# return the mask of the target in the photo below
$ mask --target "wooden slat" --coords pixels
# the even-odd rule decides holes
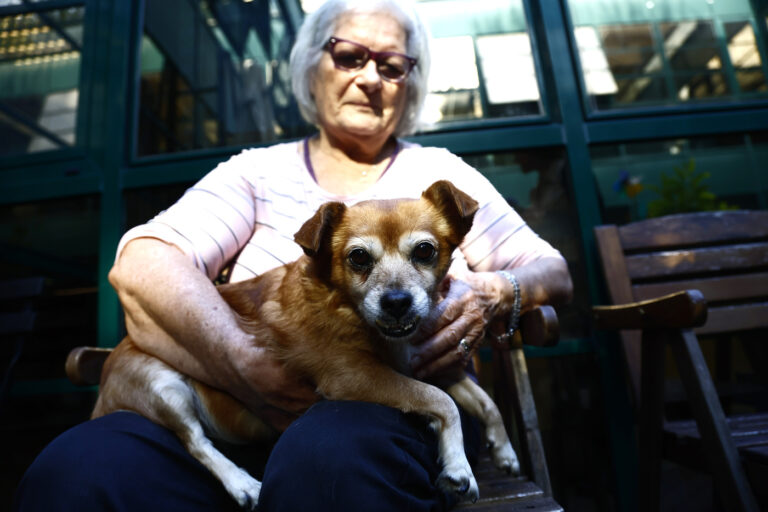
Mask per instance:
[[[649,284],[637,284],[632,287],[635,300],[646,300],[676,292],[682,290],[695,289],[700,291],[708,302],[727,301],[735,299],[748,299],[764,297],[768,297],[768,273],[753,273],[702,279],[692,279]]]
[[[625,262],[617,228],[613,225],[596,227],[594,231],[602,264],[605,280],[611,299],[614,304],[619,304],[631,302],[634,300],[631,289],[628,282],[628,271]]]
[[[761,444],[749,440],[749,438],[765,438],[768,434],[768,414],[764,413],[758,414],[749,414],[729,417],[726,419],[729,429],[733,435],[737,443],[743,446]],[[701,435],[694,419],[667,422],[664,426],[664,430],[673,434],[678,437],[683,438],[700,439]]]
[[[658,252],[627,256],[626,262],[629,275],[632,280],[668,277],[679,275],[691,275],[732,270],[748,271],[750,269],[759,269],[768,265],[768,243],[761,243],[735,245],[723,247]]]
[[[601,261],[605,281],[612,304],[623,304],[635,301],[631,288],[618,230],[615,224],[593,228]],[[632,391],[632,398],[635,404],[639,404],[641,399],[640,390],[642,360],[641,356],[640,333],[631,331],[622,331],[620,335],[624,353],[624,357]]]
[[[560,512],[564,509],[551,498],[547,497],[537,497],[518,500],[514,499],[510,500],[494,501],[486,502],[480,501],[475,504],[458,505],[454,510],[465,510],[475,512]]]
[[[768,238],[768,211],[725,211],[721,212],[704,212],[696,214],[686,214],[672,215],[633,223],[623,226],[619,229],[622,246],[627,250],[636,250],[650,247],[665,248],[707,243],[718,243],[728,241],[744,241],[752,239]]]
[[[768,327],[768,302],[759,302],[750,304],[708,308],[708,314],[707,321],[703,326],[696,329],[697,334],[713,334],[723,332],[739,331],[762,328]]]
[[[480,495],[480,501],[498,501],[508,499],[529,499],[535,497],[539,497],[544,495],[543,491],[534,483],[524,478],[517,479],[508,477],[500,476],[494,479],[482,480],[478,482]]]
[[[516,402],[517,426],[521,432],[521,441],[526,447],[531,478],[543,491],[548,496],[552,496],[552,488],[539,425],[537,412],[534,400],[524,353],[522,348],[514,348],[501,354],[509,365],[508,367],[511,371],[513,384],[515,391],[514,398]]]

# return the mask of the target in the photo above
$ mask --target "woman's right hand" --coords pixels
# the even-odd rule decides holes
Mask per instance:
[[[251,410],[279,431],[283,431],[296,419],[320,398],[311,382],[289,371],[264,348],[253,346],[245,357],[241,358],[238,372],[241,377],[239,386],[228,390]]]

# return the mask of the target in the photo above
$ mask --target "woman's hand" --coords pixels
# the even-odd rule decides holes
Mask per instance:
[[[442,301],[438,303],[430,317],[425,319],[422,330],[426,337],[419,341],[411,365],[416,378],[422,379],[463,369],[483,338],[486,327],[495,314],[503,297],[503,278],[491,272],[467,273],[460,279],[446,278],[445,284],[447,290]]]
[[[279,431],[283,431],[296,419],[320,398],[316,393],[314,385],[289,371],[265,349],[253,346],[248,349],[246,355],[241,358],[236,373],[240,378],[229,386],[229,391],[240,400],[251,410]]]
[[[487,325],[495,335],[504,331],[515,297],[514,288],[505,278],[494,272],[473,272],[467,268],[466,262],[457,259],[450,273],[457,277],[447,277],[444,283],[447,289],[442,300],[422,326],[424,337],[419,340],[411,364],[415,377],[422,379],[464,368],[470,357],[482,340]],[[522,313],[542,304],[562,304],[570,301],[572,294],[572,283],[566,262],[563,258],[546,257],[512,270],[520,285]]]

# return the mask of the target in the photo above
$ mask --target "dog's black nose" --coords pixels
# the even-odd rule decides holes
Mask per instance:
[[[383,294],[380,300],[381,308],[386,312],[396,318],[402,317],[411,307],[413,300],[411,294],[400,290],[392,290]]]

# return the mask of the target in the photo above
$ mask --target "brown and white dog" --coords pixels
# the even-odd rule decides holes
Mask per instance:
[[[327,399],[369,401],[426,416],[438,435],[442,471],[435,484],[463,500],[477,500],[477,484],[465,454],[458,410],[450,395],[469,413],[484,421],[485,435],[496,466],[507,472],[519,472],[519,464],[506,433],[497,407],[480,387],[464,375],[443,390],[408,376],[409,349],[421,320],[428,316],[439,298],[438,289],[447,272],[453,252],[470,228],[478,203],[445,180],[431,185],[418,200],[368,201],[349,207],[337,202],[326,203],[294,236],[306,254],[296,261],[246,281],[219,286],[219,291],[234,311],[243,329],[253,334],[258,343],[269,348],[286,366],[312,380],[320,394]],[[254,508],[262,485],[215,449],[207,435],[232,441],[247,442],[275,435],[273,431],[228,394],[213,389],[182,374],[141,350],[126,337],[108,358],[103,371],[100,391],[93,418],[118,410],[132,410],[176,432],[188,451],[217,477],[241,506]]]

